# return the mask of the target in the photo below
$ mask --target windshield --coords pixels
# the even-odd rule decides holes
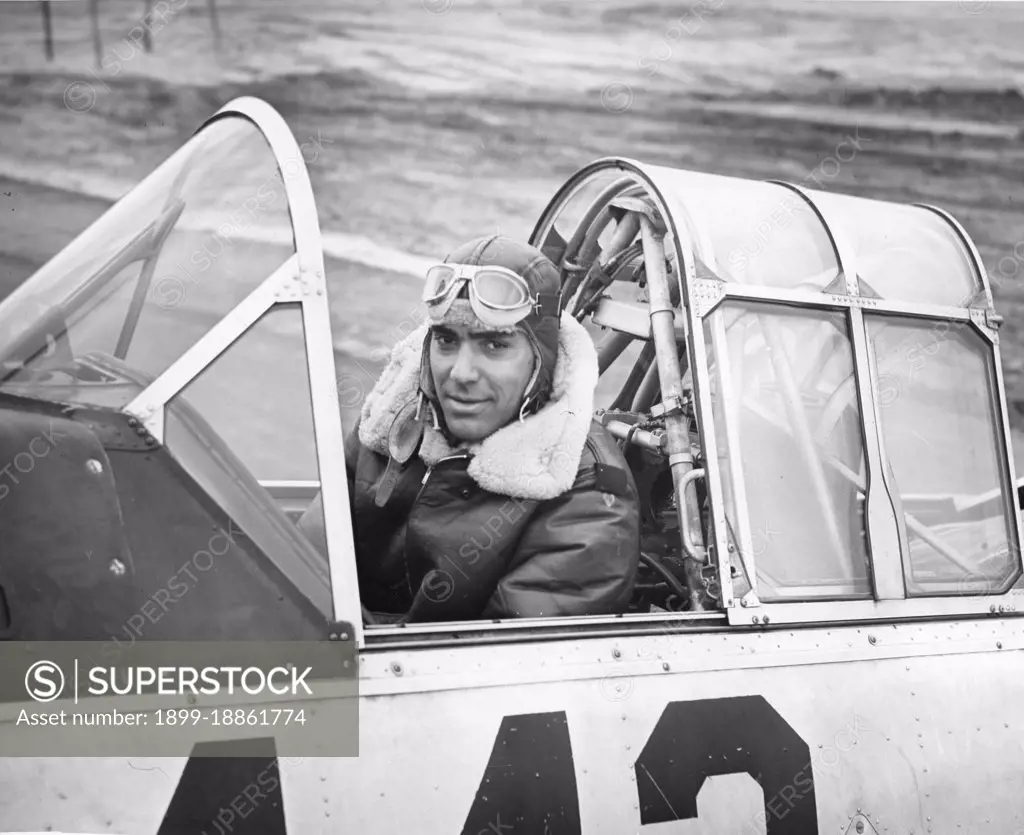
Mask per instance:
[[[289,205],[276,159],[259,129],[244,117],[230,116],[214,120],[0,305],[0,388],[39,398],[122,408],[139,389],[162,373],[294,252]]]
[[[715,276],[728,282],[769,287],[813,291],[825,290],[838,276],[839,270],[827,232],[807,202],[790,189],[774,184],[651,166],[661,184],[681,201],[679,216],[686,217],[685,206],[692,206],[700,228],[707,237],[699,235],[693,240],[696,255],[708,264],[715,262]]]
[[[1016,499],[1007,488],[998,453],[1004,446],[996,411],[997,386],[987,345],[967,324],[866,314],[872,355],[876,366],[882,431],[902,505],[910,552],[903,560],[907,590],[912,595],[1004,590],[1014,573],[1018,561],[1010,519]]]
[[[932,211],[916,206],[895,205],[864,198],[815,192],[814,197],[817,204],[829,213],[830,221],[841,226],[855,255],[861,294],[899,301],[965,307],[982,287],[967,251],[950,224]]]
[[[853,382],[854,364],[847,319],[841,312],[726,302],[705,320],[705,333],[709,348],[711,397],[716,430],[729,454],[722,469],[726,516],[736,546],[755,557],[761,599],[870,596],[867,542],[863,513],[864,467],[860,407]]]

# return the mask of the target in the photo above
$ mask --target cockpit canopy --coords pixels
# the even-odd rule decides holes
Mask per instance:
[[[341,507],[347,503],[338,397],[319,226],[303,153],[280,115],[259,99],[238,99],[218,112],[181,148],[0,305],[0,393],[127,413],[138,432],[165,446],[173,458],[328,622],[342,609],[358,621],[358,591],[354,584],[332,583],[329,563],[353,551],[348,516],[334,513],[326,529],[332,555],[319,555],[289,521],[319,489],[328,501]]]
[[[287,186],[298,179],[298,165],[279,161],[258,125],[237,113],[213,121],[0,305],[0,356],[5,362],[0,388],[76,404],[123,408],[198,343],[266,279],[297,253]],[[216,414],[213,401],[240,397],[234,418],[215,422],[215,428],[260,478],[316,478],[312,444],[305,445],[282,467],[269,461],[269,438],[258,444],[238,414],[267,414],[268,405],[277,404],[272,419],[277,434],[312,438],[311,412],[295,405],[309,402],[308,380],[298,373],[275,380],[270,404],[259,402],[261,388],[242,382],[283,362],[301,370],[305,364],[299,312],[282,307],[271,311],[255,325],[259,338],[240,339],[234,349],[187,387],[189,400],[204,416]],[[262,353],[276,350],[276,363]]]
[[[718,558],[724,607],[793,601],[862,600],[873,608],[887,600],[1004,592],[1021,576],[1018,518],[998,349],[998,324],[981,261],[963,229],[949,215],[932,207],[900,205],[813,190],[779,182],[755,182],[608,158],[578,172],[551,201],[531,239],[583,280],[577,286],[595,325],[648,339],[647,307],[655,292],[643,290],[652,270],[623,269],[642,238],[636,224],[627,229],[629,214],[646,214],[664,223],[664,246],[673,292],[686,312],[676,315],[676,338],[699,432],[693,443],[710,504],[705,543]],[[653,388],[642,385],[628,391],[634,410],[656,404],[638,401]],[[614,398],[622,377],[604,392]],[[620,393],[613,407],[626,406]]]

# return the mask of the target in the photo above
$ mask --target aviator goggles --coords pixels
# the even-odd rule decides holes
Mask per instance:
[[[536,297],[530,296],[530,288],[523,277],[508,268],[497,266],[472,266],[460,264],[446,263],[433,266],[427,271],[423,297],[430,319],[440,323],[464,285],[468,284],[469,301],[476,316],[487,325],[501,328],[514,326],[536,310],[541,315],[558,316],[559,299],[557,294],[540,294]]]

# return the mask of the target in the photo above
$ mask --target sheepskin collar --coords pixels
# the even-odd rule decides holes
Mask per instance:
[[[594,394],[599,374],[596,350],[587,331],[566,312],[562,315],[558,348],[550,399],[540,410],[521,421],[516,420],[479,442],[457,451],[431,423],[427,425],[418,456],[430,467],[446,457],[468,451],[471,456],[467,474],[484,490],[516,498],[540,500],[551,499],[569,490],[575,480],[593,415]],[[389,433],[398,411],[417,398],[421,355],[428,326],[423,324],[394,347],[388,364],[362,406],[359,437],[364,446],[387,457]]]

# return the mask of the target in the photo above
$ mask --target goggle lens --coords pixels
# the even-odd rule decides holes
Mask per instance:
[[[424,296],[427,301],[433,301],[444,297],[450,290],[457,276],[456,270],[448,266],[439,265],[431,268],[427,272],[424,291]]]
[[[528,287],[523,279],[493,270],[482,270],[477,272],[474,281],[476,294],[480,301],[489,306],[506,309],[517,308],[530,303]]]

